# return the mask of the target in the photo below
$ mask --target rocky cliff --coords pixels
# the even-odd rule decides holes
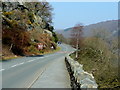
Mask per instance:
[[[2,41],[3,47],[3,52],[4,50],[4,46],[8,48],[12,53],[20,55],[23,55],[29,52],[34,53],[44,52],[45,50],[49,50],[51,46],[55,46],[54,47],[55,50],[56,46],[55,42],[57,42],[57,38],[55,33],[53,32],[54,28],[51,24],[52,22],[52,8],[48,2],[24,2],[21,0],[14,0],[14,2],[9,2],[9,0],[3,0],[1,8],[2,8],[2,13],[1,11],[2,19],[2,31],[3,37],[2,35],[3,43]],[[36,46],[38,43],[42,43],[45,46],[43,50],[38,51],[36,47]]]

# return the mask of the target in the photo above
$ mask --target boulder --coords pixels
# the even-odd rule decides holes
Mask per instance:
[[[50,35],[51,38],[52,36],[52,32],[48,30],[44,29],[43,33],[46,33]]]

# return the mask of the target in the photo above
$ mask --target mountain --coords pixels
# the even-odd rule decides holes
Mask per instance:
[[[85,37],[88,37],[93,35],[93,30],[96,31],[98,31],[102,29],[103,30],[109,31],[111,33],[115,36],[119,35],[118,34],[118,20],[109,20],[111,21],[107,21],[96,23],[97,24],[92,24],[85,26],[83,32]],[[62,30],[56,31],[57,33],[62,34],[63,34],[64,37],[69,38],[71,36],[71,32],[73,27],[70,28],[69,28]]]

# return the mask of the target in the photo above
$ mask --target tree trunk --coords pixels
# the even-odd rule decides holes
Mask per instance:
[[[10,52],[11,50],[13,46],[13,45],[12,43],[9,49]]]
[[[78,58],[78,39],[77,37],[76,49],[77,49],[76,54],[76,58]]]

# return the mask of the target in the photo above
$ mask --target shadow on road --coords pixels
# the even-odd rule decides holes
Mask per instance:
[[[25,56],[28,57],[43,57],[45,55],[28,55],[30,56]]]
[[[9,62],[16,59],[27,57],[43,57],[45,55],[28,55],[30,56],[25,56],[13,59],[9,59],[3,60],[1,58],[0,62]]]

